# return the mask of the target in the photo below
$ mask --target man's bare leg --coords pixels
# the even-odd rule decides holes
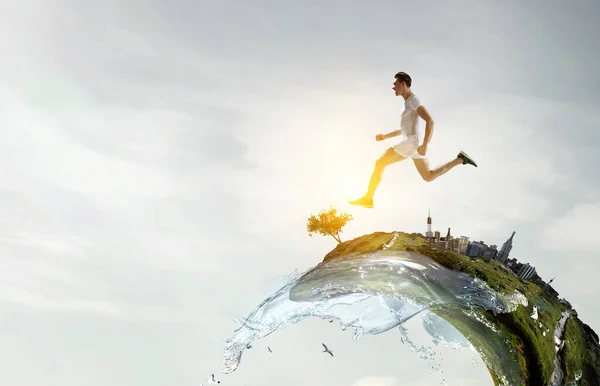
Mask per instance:
[[[391,147],[386,150],[386,152],[376,161],[374,169],[370,178],[368,189],[365,195],[361,199],[350,201],[350,204],[368,207],[373,207],[373,197],[381,181],[385,168],[391,164],[404,160],[405,158],[400,155]]]
[[[440,176],[444,174],[456,166],[463,164],[470,164],[477,167],[476,163],[469,157],[463,152],[460,152],[458,156],[454,159],[443,164],[433,169],[430,169],[428,161],[426,157],[422,158],[414,158],[413,161],[419,173],[425,181],[430,182],[434,180]]]

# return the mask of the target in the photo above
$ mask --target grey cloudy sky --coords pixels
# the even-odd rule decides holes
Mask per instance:
[[[599,227],[600,101],[598,2],[592,1],[382,1],[378,2],[150,1],[0,0],[0,180],[0,258],[0,379],[3,386],[198,385],[212,372],[220,374],[224,340],[233,335],[233,319],[249,312],[281,284],[283,275],[315,265],[336,245],[332,238],[307,238],[306,218],[331,204],[355,215],[342,234],[344,240],[375,231],[423,232],[428,208],[432,211],[434,229],[499,245],[516,230],[512,256],[533,264],[546,281],[556,275],[555,288],[576,307],[582,320],[598,331],[600,319],[595,265],[600,262],[596,232]],[[413,385],[439,385],[439,374],[430,374],[427,364],[400,342],[396,332],[354,341],[333,324],[309,320],[268,337],[246,353],[237,372],[220,378],[227,385],[307,385],[398,386],[410,375]],[[480,168],[459,167],[432,183],[424,183],[409,161],[388,168],[371,211],[349,207],[346,202],[363,194],[375,160],[394,140],[374,142],[374,134],[396,130],[404,102],[392,92],[393,73],[402,70],[412,74],[414,89],[437,122],[428,155],[432,166],[453,158],[461,148],[475,158]],[[473,353],[444,350],[449,385],[492,385],[484,366],[472,366]],[[320,354],[322,340],[337,353],[334,361]],[[408,325],[426,342],[417,322]]]

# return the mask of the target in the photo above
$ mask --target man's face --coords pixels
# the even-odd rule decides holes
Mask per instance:
[[[397,79],[395,79],[393,89],[395,92],[395,96],[402,95],[406,87],[406,85],[405,83],[400,81]]]

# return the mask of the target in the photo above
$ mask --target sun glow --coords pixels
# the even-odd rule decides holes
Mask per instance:
[[[350,200],[356,199],[362,196],[366,191],[368,181],[365,178],[361,173],[356,173],[352,171],[345,171],[337,174],[334,178],[331,185],[331,197],[337,202],[346,203]]]

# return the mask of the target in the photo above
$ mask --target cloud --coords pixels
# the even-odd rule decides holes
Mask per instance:
[[[200,321],[205,317],[192,310],[187,311],[182,308],[161,307],[156,305],[145,307],[138,304],[132,305],[121,304],[99,300],[90,300],[75,296],[55,296],[41,292],[37,293],[21,289],[2,287],[0,294],[0,302],[13,304],[32,309],[37,311],[86,314],[132,322],[154,322],[183,324],[188,323],[192,324]]]
[[[0,246],[1,259],[0,266],[0,301],[38,310],[85,313],[129,321],[153,321],[186,323],[204,318],[197,308],[197,291],[206,291],[213,286],[205,281],[209,275],[214,275],[219,269],[215,262],[228,248],[221,248],[214,250],[210,247],[203,248],[203,244],[210,244],[210,240],[200,236],[197,245],[192,245],[196,238],[184,231],[177,235],[167,232],[156,234],[139,232],[127,234],[122,239],[116,234],[100,234],[81,241],[63,230],[62,234],[40,232],[28,234],[20,228],[12,238],[10,232],[4,232]]]
[[[587,203],[582,203],[575,205],[560,215],[552,219],[541,229],[538,249],[546,253],[538,260],[540,263],[537,271],[548,272],[548,278],[556,276],[556,281],[552,284],[560,294],[571,302],[578,311],[582,320],[593,326],[598,326],[600,322],[597,303],[598,291],[597,287],[585,284],[595,282],[597,274],[595,268],[600,261],[600,240],[596,234],[600,226],[600,203],[595,196]]]
[[[545,228],[542,232],[541,244],[540,249],[569,253],[578,252],[585,252],[590,259],[593,255],[598,260],[600,248],[600,240],[597,236],[597,231],[600,227],[600,202],[576,205],[564,214],[552,220]]]
[[[385,377],[371,376],[373,377],[368,377],[360,379],[354,382],[351,386],[395,386],[399,385],[398,380],[393,377]]]
[[[16,303],[36,308],[67,311],[78,311],[91,312],[97,314],[103,314],[113,316],[119,313],[119,309],[112,304],[99,301],[98,302],[74,299],[51,299],[46,296],[33,294],[27,291],[19,290],[8,290],[4,288],[0,296],[0,300]]]
[[[0,159],[6,167],[0,171],[3,183],[0,193],[3,215],[0,220],[2,265],[7,276],[0,286],[3,301],[37,309],[59,312],[83,312],[124,319],[141,320],[198,320],[196,291],[206,291],[213,286],[204,279],[215,275],[239,246],[229,241],[234,233],[238,241],[244,241],[243,224],[236,219],[240,202],[235,192],[239,187],[234,170],[249,167],[245,160],[245,145],[233,137],[211,133],[203,128],[201,117],[192,112],[134,107],[79,106],[75,109],[54,109],[31,106],[19,91],[11,87],[0,88],[0,101],[7,109],[0,119]],[[195,131],[189,129],[195,125],[201,127]],[[165,283],[165,275],[173,280]]]

